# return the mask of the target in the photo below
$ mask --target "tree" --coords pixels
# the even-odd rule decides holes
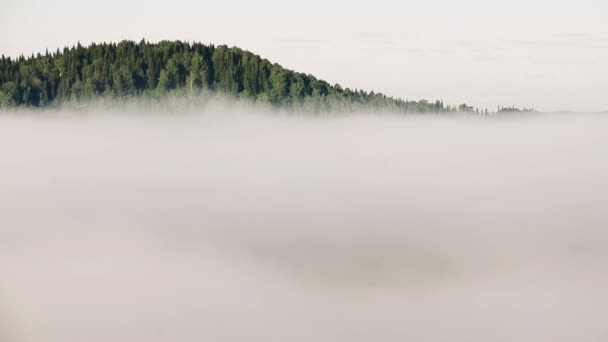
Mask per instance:
[[[0,89],[0,107],[8,107],[13,106],[17,104],[17,97],[18,93],[16,84],[12,82],[5,82]]]
[[[274,104],[280,104],[286,100],[287,90],[287,76],[283,68],[276,63],[272,68],[270,78],[269,77],[271,87],[269,91],[269,95],[270,101]]]
[[[196,52],[192,57],[190,61],[189,73],[186,79],[186,84],[188,85],[191,97],[195,88],[201,88],[204,84],[203,80],[207,79],[206,78],[206,72],[203,58]]]
[[[166,69],[162,69],[159,78],[158,87],[161,91],[165,91],[169,90],[174,89],[179,85],[179,69],[177,61],[175,59],[171,59],[167,64]]]
[[[234,47],[207,45],[177,41],[164,41],[154,44],[141,40],[140,42],[126,41],[115,43],[92,44],[86,47],[79,44],[54,52],[13,59],[2,56],[0,60],[0,103],[4,106],[42,106],[67,100],[103,96],[153,95],[167,92],[184,91],[194,96],[198,89],[206,88],[278,107],[299,109],[304,108],[317,112],[333,110],[348,111],[359,110],[363,111],[386,110],[402,112],[446,112],[459,110],[468,110],[473,107],[465,105],[458,107],[444,105],[442,101],[406,101],[389,97],[383,94],[345,88],[338,84],[332,85],[313,76],[291,71],[247,51]]]

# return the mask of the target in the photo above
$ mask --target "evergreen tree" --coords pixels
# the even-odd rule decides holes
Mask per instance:
[[[156,95],[184,89],[191,96],[206,88],[212,91],[225,93],[284,108],[303,109],[319,113],[335,110],[346,111],[365,111],[386,110],[402,112],[430,112],[473,111],[472,107],[465,105],[459,107],[445,106],[442,101],[406,101],[371,92],[334,86],[313,76],[291,71],[251,53],[234,47],[206,45],[176,41],[164,41],[154,44],[142,40],[138,42],[126,41],[115,43],[92,44],[86,47],[79,44],[73,47],[28,57],[20,56],[14,60],[3,55],[0,59],[0,106],[43,106],[68,100],[106,96]]]

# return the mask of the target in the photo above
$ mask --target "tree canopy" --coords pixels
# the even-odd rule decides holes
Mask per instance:
[[[431,112],[474,111],[470,106],[445,106],[442,101],[407,101],[390,97],[383,94],[343,88],[339,85],[332,85],[311,75],[288,70],[259,56],[236,47],[218,46],[176,41],[166,41],[151,43],[142,40],[141,42],[125,41],[118,43],[92,44],[86,47],[79,44],[62,50],[13,59],[3,56],[0,60],[0,106],[24,106],[39,107],[70,100],[91,99],[96,97],[161,96],[169,92],[181,92],[192,96],[205,91],[220,92],[284,108],[300,108],[313,111],[354,110],[371,110],[378,109],[405,112]]]

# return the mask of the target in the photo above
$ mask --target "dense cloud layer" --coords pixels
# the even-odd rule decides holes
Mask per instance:
[[[211,111],[168,116],[119,115],[53,116],[0,116],[0,340],[9,342],[312,341],[532,341],[537,342],[604,341],[608,338],[607,250],[608,150],[608,117],[596,115],[542,116],[491,119],[374,115],[312,118]]]

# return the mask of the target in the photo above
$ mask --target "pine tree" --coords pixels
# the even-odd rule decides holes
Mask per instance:
[[[37,54],[26,58],[22,55],[13,60],[3,55],[0,59],[0,106],[42,106],[69,100],[102,96],[129,96],[145,94],[150,95],[184,90],[193,97],[202,88],[247,98],[257,102],[287,108],[303,108],[319,113],[334,110],[388,110],[404,112],[446,112],[473,109],[465,104],[460,107],[444,105],[443,101],[406,101],[371,92],[343,88],[338,84],[333,86],[310,75],[293,72],[249,52],[234,48],[176,41],[163,41],[156,44],[149,43],[142,39],[139,43],[128,41],[117,43],[92,44],[86,48],[80,44],[51,53]]]

